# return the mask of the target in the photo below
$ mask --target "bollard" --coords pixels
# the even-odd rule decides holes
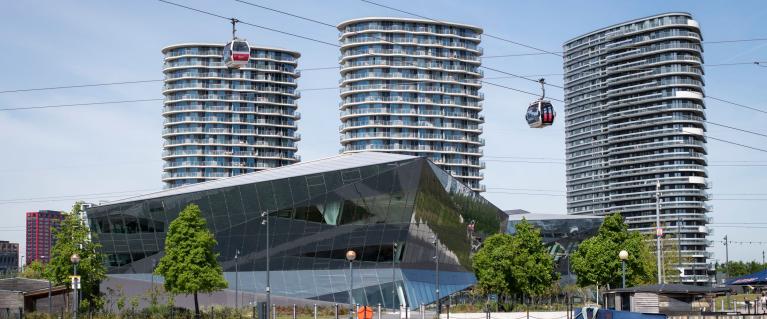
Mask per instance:
[[[450,304],[449,302],[446,306],[446,318],[449,319],[450,319]]]
[[[272,309],[272,318],[275,319],[277,318],[276,307],[276,305],[274,304],[271,305]]]
[[[381,309],[381,305],[382,307],[381,303],[378,303],[377,306],[377,317],[378,319],[382,319],[381,316],[382,316]]]
[[[422,303],[420,307],[421,319],[425,319],[425,305],[423,304]]]
[[[318,315],[318,308],[317,304],[314,304],[313,307],[313,318],[316,319],[317,319]]]
[[[296,304],[293,304],[292,309],[292,319],[296,319],[297,318],[296,315],[297,315],[296,310]]]
[[[339,319],[339,305],[336,303],[334,307],[335,309],[335,319]]]

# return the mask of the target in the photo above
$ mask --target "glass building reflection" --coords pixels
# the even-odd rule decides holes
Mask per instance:
[[[425,158],[385,153],[365,152],[337,156],[148,194],[89,208],[88,215],[89,222],[107,257],[109,277],[138,284],[150,282],[153,261],[161,259],[167,227],[190,202],[199,206],[218,242],[217,251],[231,290],[234,290],[235,251],[239,249],[239,290],[252,293],[264,293],[266,273],[265,227],[262,223],[261,212],[271,212],[271,283],[273,296],[342,303],[348,303],[349,270],[344,255],[351,248],[358,256],[354,266],[354,300],[360,304],[374,305],[380,303],[385,307],[411,306],[435,302],[434,235],[439,239],[440,292],[443,297],[472,285],[475,281],[470,262],[473,247],[471,238],[506,231],[506,214]]]
[[[568,215],[531,213],[524,210],[507,210],[508,218],[507,233],[514,235],[516,231],[515,226],[524,219],[540,230],[542,238],[550,253],[554,258],[556,269],[561,275],[561,282],[567,284],[575,282],[575,276],[570,270],[570,256],[578,247],[582,241],[596,235],[603,221],[603,217],[595,216]]]

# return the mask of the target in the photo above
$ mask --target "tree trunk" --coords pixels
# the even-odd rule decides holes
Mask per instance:
[[[195,318],[199,319],[200,317],[200,313],[198,299],[198,295],[196,291],[194,294],[195,316]]]

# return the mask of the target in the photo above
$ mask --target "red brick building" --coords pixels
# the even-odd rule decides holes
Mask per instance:
[[[55,242],[52,231],[53,228],[58,229],[64,217],[62,212],[49,210],[41,210],[37,212],[26,212],[26,252],[25,263],[27,264],[33,261],[38,260],[44,263],[49,261],[52,247]]]

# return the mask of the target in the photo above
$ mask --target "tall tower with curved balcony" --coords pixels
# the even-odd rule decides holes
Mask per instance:
[[[250,63],[240,69],[229,69],[222,62],[223,45],[190,43],[169,46],[162,49],[165,59],[164,69],[165,81],[163,93],[165,97],[164,107],[163,148],[164,172],[162,178],[167,187],[174,187],[291,164],[299,161],[296,143],[299,139],[296,122],[300,118],[295,101],[301,96],[296,90],[296,79],[301,75],[296,69],[299,52],[263,47],[251,47]]]
[[[664,250],[674,255],[681,249],[682,259],[671,262],[675,269],[680,264],[684,270],[681,276],[667,276],[667,280],[702,284],[710,282],[707,273],[707,248],[708,196],[704,101],[701,35],[699,24],[688,13],[667,13],[613,25],[578,37],[564,44],[566,146],[567,164],[567,205],[569,214],[603,215],[620,211],[630,228],[650,234],[656,229],[656,183],[660,182],[660,221],[664,231]]]
[[[484,185],[480,184],[484,162],[480,161],[484,141],[481,137],[484,118],[481,114],[483,97],[480,92],[482,73],[479,69],[482,51],[479,46],[482,29],[469,25],[400,18],[360,18],[339,23],[341,51],[340,113],[341,152],[379,151],[426,157],[475,191],[484,191]]]

